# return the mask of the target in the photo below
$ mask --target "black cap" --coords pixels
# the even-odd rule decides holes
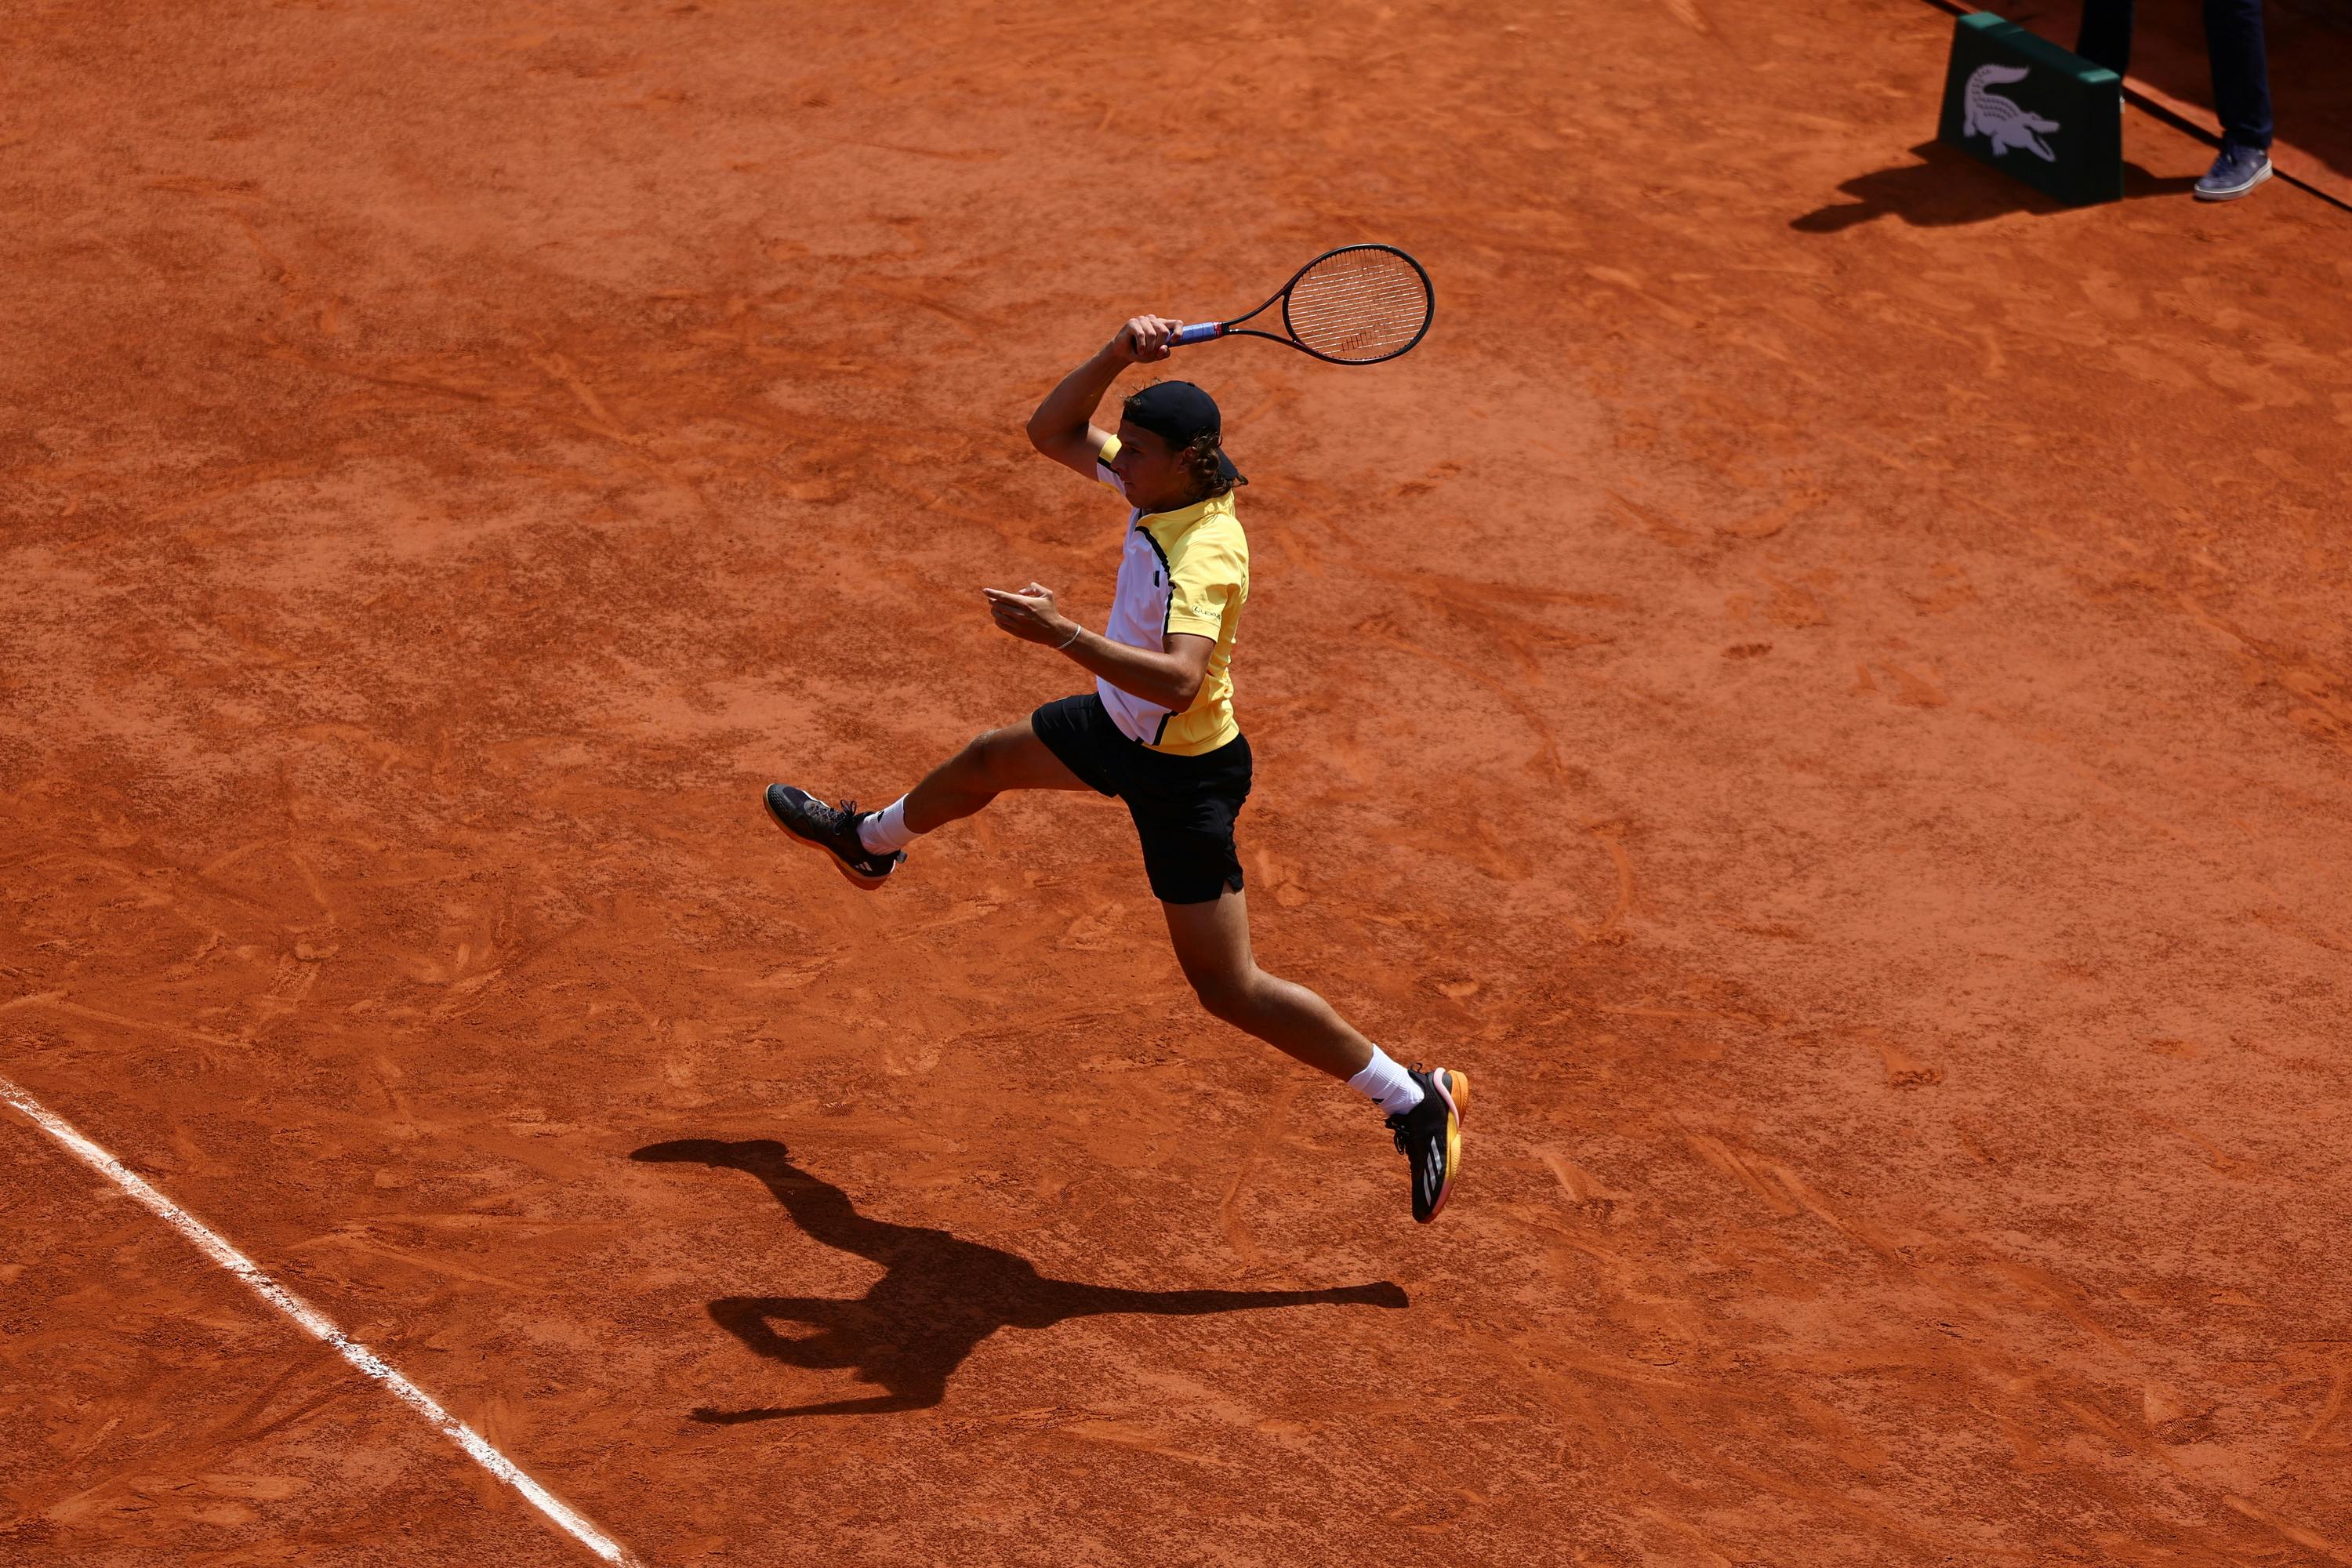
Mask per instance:
[[[1164,438],[1173,447],[1186,447],[1203,435],[1222,437],[1221,414],[1214,401],[1207,393],[1188,382],[1168,381],[1150,384],[1127,399],[1122,409],[1125,419]],[[1217,457],[1222,476],[1235,485],[1248,482],[1221,448]]]

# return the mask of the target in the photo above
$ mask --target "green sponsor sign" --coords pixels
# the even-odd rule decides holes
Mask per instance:
[[[2087,205],[2121,199],[2121,82],[2116,75],[1988,12],[1960,16],[1956,25],[1939,126],[1938,139],[2068,205]]]

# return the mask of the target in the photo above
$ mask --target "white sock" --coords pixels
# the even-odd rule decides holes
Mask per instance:
[[[1349,1086],[1376,1103],[1384,1112],[1393,1115],[1411,1111],[1424,1097],[1424,1090],[1407,1074],[1406,1070],[1375,1045],[1369,1065],[1348,1080]]]
[[[877,854],[887,854],[904,849],[919,836],[906,822],[906,798],[902,797],[883,811],[865,816],[858,824],[859,840],[868,851]]]

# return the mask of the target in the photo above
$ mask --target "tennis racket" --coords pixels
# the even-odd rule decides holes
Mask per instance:
[[[1171,346],[1194,344],[1230,335],[1254,336],[1282,342],[1331,363],[1370,364],[1395,358],[1413,348],[1424,336],[1433,317],[1433,290],[1427,273],[1414,258],[1394,247],[1367,244],[1337,248],[1313,259],[1274,295],[1252,311],[1229,321],[1186,325],[1168,340]],[[1242,326],[1277,304],[1281,305],[1282,333]]]

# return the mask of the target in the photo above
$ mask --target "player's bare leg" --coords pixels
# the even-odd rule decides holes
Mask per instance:
[[[1265,972],[1255,964],[1251,948],[1245,894],[1230,889],[1213,902],[1161,905],[1179,963],[1206,1012],[1265,1042],[1307,1066],[1343,1081],[1354,1078],[1371,1063],[1376,1047],[1313,990]]]
[[[1317,1070],[1344,1080],[1389,1112],[1388,1125],[1412,1163],[1413,1212],[1417,1220],[1433,1220],[1447,1201],[1461,1159],[1461,1123],[1468,1103],[1468,1079],[1456,1070],[1400,1068],[1314,991],[1259,969],[1251,952],[1245,896],[1231,888],[1213,902],[1161,904],[1179,963],[1205,1010]]]
[[[917,836],[983,810],[999,794],[1018,789],[1093,791],[1038,739],[1026,717],[1016,723],[982,734],[929,773],[903,800],[905,826]]]

